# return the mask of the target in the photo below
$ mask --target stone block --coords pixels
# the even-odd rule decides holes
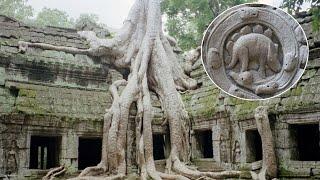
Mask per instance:
[[[1,67],[0,68],[0,86],[5,84],[5,80],[6,76],[5,68]]]

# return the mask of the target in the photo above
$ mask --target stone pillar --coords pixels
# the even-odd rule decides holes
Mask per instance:
[[[241,131],[240,140],[240,145],[241,155],[241,159],[240,157],[241,164],[246,163],[247,155],[247,149],[246,138],[246,134],[245,130],[243,130]]]
[[[227,163],[225,162],[230,162],[231,157],[230,155],[232,146],[231,148],[230,143],[230,136],[229,132],[230,128],[228,119],[223,118],[218,121],[217,122],[212,128],[212,140],[213,144],[214,158],[216,162]]]
[[[18,174],[20,175],[24,174],[27,169],[29,169],[29,156],[28,151],[29,151],[28,147],[28,143],[27,128],[22,125],[22,128],[20,125],[16,131],[20,133],[18,135],[17,133],[17,138],[16,151],[19,161],[18,162]],[[19,130],[20,129],[22,129],[22,131],[19,132]]]
[[[60,163],[61,165],[64,164],[67,168],[68,166],[68,172],[72,173],[78,170],[78,153],[79,139],[76,133],[72,130],[68,130],[68,132],[62,136],[61,149]]]
[[[297,146],[296,141],[296,137],[292,136],[294,135],[290,133],[289,124],[281,121],[277,121],[275,124],[275,135],[274,139],[275,141],[275,146],[277,149],[276,154],[279,161],[280,162],[284,162],[293,158],[296,154],[295,149],[296,151]]]
[[[6,72],[5,74],[5,68],[1,67],[0,68],[0,85],[4,85],[5,83],[5,76]]]
[[[215,161],[220,163],[221,161],[221,156],[220,152],[221,153],[220,149],[221,141],[221,129],[219,125],[217,124],[212,127],[212,137],[213,153],[213,157]]]
[[[5,155],[4,151],[3,147],[4,149],[3,138],[5,137],[4,132],[6,130],[6,126],[4,124],[0,123],[0,157],[3,157],[1,158],[0,159],[0,174],[4,174],[5,172],[4,173],[5,169],[5,157],[4,159]]]

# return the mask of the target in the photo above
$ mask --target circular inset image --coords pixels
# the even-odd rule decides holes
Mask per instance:
[[[204,36],[202,44],[202,60],[207,73],[213,82],[221,89],[230,95],[240,98],[250,100],[258,100],[271,98],[283,93],[292,87],[301,77],[306,67],[309,52],[307,40],[303,29],[293,17],[282,10],[278,8],[263,4],[244,4],[230,8],[225,11],[216,18],[209,26]]]

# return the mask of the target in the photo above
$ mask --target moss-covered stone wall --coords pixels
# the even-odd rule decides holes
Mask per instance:
[[[253,116],[253,110],[259,105],[268,105],[271,111],[277,114],[286,113],[295,113],[307,111],[314,111],[319,110],[320,96],[320,85],[319,87],[320,79],[320,32],[313,32],[311,26],[311,15],[303,13],[298,16],[297,19],[305,31],[309,44],[310,52],[308,64],[306,70],[298,84],[288,91],[280,96],[268,100],[260,101],[248,101],[234,98],[226,94],[213,84],[205,72],[203,67],[201,66],[190,74],[192,77],[202,83],[201,88],[189,91],[183,94],[183,98],[187,108],[193,118],[193,119],[206,118],[211,118],[217,114],[222,113],[226,113],[230,116],[232,120],[242,120],[254,117]],[[201,63],[200,60],[196,63]]]

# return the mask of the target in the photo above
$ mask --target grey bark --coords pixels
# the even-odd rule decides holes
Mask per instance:
[[[229,171],[216,173],[212,172],[201,172],[188,167],[183,162],[189,161],[189,118],[184,106],[181,96],[177,89],[182,90],[194,89],[197,88],[197,82],[186,75],[180,65],[171,45],[173,40],[165,36],[162,30],[160,4],[160,0],[136,0],[120,32],[112,39],[99,39],[94,32],[88,31],[79,32],[79,35],[87,40],[90,45],[90,49],[78,51],[79,53],[96,56],[113,56],[112,63],[117,67],[130,69],[130,73],[127,80],[122,80],[114,82],[109,89],[113,98],[113,102],[111,107],[107,109],[104,118],[102,160],[97,166],[86,168],[76,179],[121,179],[127,174],[126,153],[127,130],[129,115],[129,110],[132,104],[136,102],[138,111],[136,118],[136,127],[137,161],[139,168],[141,179],[146,179],[149,177],[153,179],[196,179],[202,177],[218,178],[231,177],[239,177],[240,171]],[[159,96],[165,117],[169,125],[171,144],[171,150],[169,158],[167,160],[167,173],[161,173],[155,169],[153,154],[152,135],[152,121],[153,115],[150,94],[150,90],[154,91]],[[24,51],[25,47],[32,46],[40,48],[70,52],[76,52],[74,48],[60,47],[55,47],[45,44],[21,43],[21,50]],[[189,63],[189,67],[193,65],[200,54],[197,49],[197,55],[193,56]],[[120,86],[125,86],[120,93]]]
[[[274,144],[274,140],[272,134],[272,132],[270,126],[270,122],[268,116],[268,107],[266,106],[260,106],[256,108],[254,117],[255,117],[257,128],[259,133],[261,137],[263,154],[262,164],[262,168],[258,174],[251,172],[253,179],[260,179],[258,180],[271,179],[277,177],[277,163]]]

